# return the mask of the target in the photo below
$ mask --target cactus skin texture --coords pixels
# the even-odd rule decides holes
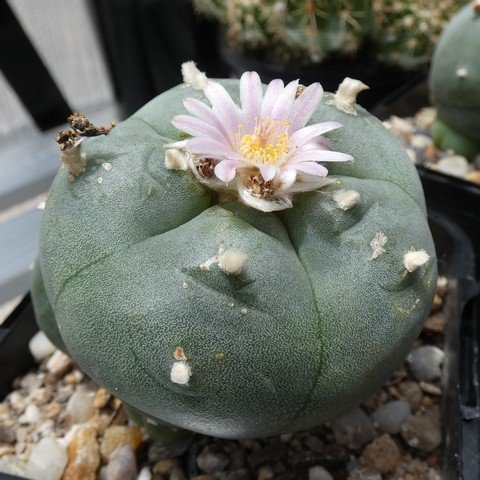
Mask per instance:
[[[324,60],[352,57],[361,49],[371,53],[372,59],[408,70],[421,67],[429,61],[434,45],[448,20],[466,0],[242,0],[192,0],[197,11],[207,16],[216,18],[223,24],[227,41],[230,47],[237,51],[263,53],[269,61],[285,64],[312,65]]]
[[[60,170],[52,186],[42,221],[39,261],[40,270],[36,270],[34,294],[36,307],[49,301],[59,329],[45,328],[50,337],[59,333],[68,351],[88,375],[141,413],[184,429],[225,438],[257,437],[308,428],[347,412],[377,390],[404,358],[428,314],[436,286],[436,254],[427,222],[424,198],[418,176],[402,145],[372,116],[357,105],[357,116],[346,114],[331,105],[332,95],[326,93],[310,122],[340,121],[343,127],[326,135],[335,149],[353,154],[355,161],[328,165],[336,182],[319,191],[296,195],[293,208],[278,214],[266,214],[236,203],[218,204],[216,194],[197,183],[190,172],[169,170],[164,166],[164,144],[182,138],[169,119],[183,112],[182,99],[202,95],[183,84],[162,94],[110,132],[109,136],[85,139],[81,147],[86,156],[86,171],[70,182],[66,168]],[[203,270],[200,265],[219,252],[220,247],[237,249],[249,256],[240,275],[228,275],[215,265]],[[175,383],[170,379],[177,349],[181,346],[192,373],[187,384]],[[426,250],[431,261],[411,273],[406,272],[402,257],[412,248]],[[347,211],[334,202],[333,192],[341,188],[358,191],[361,200]],[[374,259],[370,243],[380,232],[387,237],[383,252]],[[220,80],[234,98],[238,98],[238,80]],[[51,325],[52,317],[45,308],[36,308],[42,325]],[[112,165],[108,172],[102,166],[102,161]]]
[[[437,108],[439,122],[435,125],[432,133],[435,141],[443,149],[450,149],[470,159],[480,152],[480,14],[473,2],[461,10],[451,21],[443,33],[437,46],[433,57],[429,81],[432,104]]]

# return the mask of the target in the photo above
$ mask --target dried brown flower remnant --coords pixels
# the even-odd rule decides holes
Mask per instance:
[[[203,158],[205,159],[201,159],[196,162],[199,174],[203,177],[203,178],[208,179],[214,178],[214,170],[215,166],[219,163],[218,160],[213,159],[209,158]]]
[[[265,181],[260,173],[254,173],[247,178],[245,186],[252,195],[258,198],[271,198],[275,189],[274,186],[273,181]]]
[[[303,93],[306,88],[304,85],[300,84],[299,84],[296,91],[295,98],[297,98]]]
[[[85,115],[77,112],[70,115],[67,119],[67,121],[71,126],[75,133],[80,136],[90,137],[94,136],[103,135],[107,135],[110,131],[115,125],[115,122],[111,122],[110,126],[102,127],[97,127],[92,124]]]
[[[73,147],[78,138],[74,131],[70,130],[61,130],[55,140],[59,145],[60,146],[60,150],[63,151],[72,147]]]

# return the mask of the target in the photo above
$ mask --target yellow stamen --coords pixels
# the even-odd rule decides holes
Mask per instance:
[[[289,143],[288,127],[290,123],[289,121],[276,121],[268,119],[257,120],[254,131],[250,134],[241,135],[242,125],[239,125],[239,132],[237,135],[239,151],[243,157],[252,162],[272,165],[285,158],[289,151],[288,143]]]

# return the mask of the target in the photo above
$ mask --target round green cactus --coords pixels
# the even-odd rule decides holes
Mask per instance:
[[[434,139],[441,148],[450,149],[471,159],[475,154],[480,153],[480,3],[474,1],[462,9],[451,21],[443,33],[437,46],[433,57],[429,80],[432,103],[437,109],[439,122],[433,130]]]
[[[33,292],[36,306],[50,304],[50,308],[36,308],[41,323],[58,346],[65,347],[88,375],[148,418],[189,430],[221,437],[266,436],[310,427],[345,413],[373,393],[403,360],[429,312],[436,285],[436,261],[422,190],[416,171],[400,143],[378,121],[359,106],[344,107],[337,97],[325,93],[309,122],[336,121],[344,126],[326,135],[332,147],[352,155],[355,161],[331,164],[330,176],[335,180],[321,190],[296,195],[291,209],[267,214],[234,201],[222,202],[223,196],[207,188],[189,171],[168,169],[164,163],[165,145],[186,138],[170,122],[185,111],[182,103],[187,97],[204,98],[202,93],[183,84],[165,92],[105,136],[85,139],[77,148],[85,165],[76,171],[61,169],[52,185],[42,223],[39,260]],[[219,80],[233,98],[238,98],[238,80]]]

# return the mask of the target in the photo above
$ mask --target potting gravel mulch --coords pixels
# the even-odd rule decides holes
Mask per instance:
[[[440,278],[433,308],[421,334],[406,360],[378,392],[360,407],[333,422],[309,430],[262,439],[224,440],[201,435],[169,445],[163,445],[150,439],[144,430],[128,420],[122,408],[122,403],[82,373],[68,356],[53,347],[40,332],[30,345],[37,358],[43,357],[36,369],[14,382],[12,391],[0,405],[0,471],[41,480],[135,480],[177,480],[190,479],[201,480],[298,479],[321,480],[341,479],[356,480],[439,480],[442,435],[439,403],[442,395],[441,374],[445,321],[441,308],[447,280]]]
[[[458,177],[473,183],[480,185],[480,154],[475,157],[472,162],[468,162],[466,158],[451,151],[443,151],[436,147],[431,136],[431,130],[436,118],[436,110],[432,107],[422,108],[414,117],[401,118],[394,116],[383,122],[387,129],[388,129],[403,142],[413,162],[448,175]]]

